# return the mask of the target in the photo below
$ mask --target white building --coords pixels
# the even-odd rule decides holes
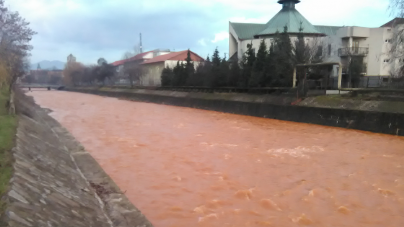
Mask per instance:
[[[135,55],[134,57],[124,60],[114,62],[112,65],[116,67],[117,75],[117,83],[128,84],[129,82],[128,76],[125,72],[125,67],[139,67],[142,75],[137,82],[136,80],[134,85],[143,86],[161,86],[161,75],[164,68],[169,67],[172,69],[176,66],[178,62],[185,64],[187,56],[188,50],[181,51],[177,52],[172,52],[169,50],[155,50]],[[195,68],[202,62],[205,60],[195,53],[190,50],[190,57],[193,63]]]
[[[288,32],[293,42],[297,37],[300,27],[303,27],[303,32],[308,42],[315,41],[319,41],[322,48],[323,59],[327,62],[342,62],[343,74],[347,73],[346,67],[349,59],[354,58],[363,60],[365,66],[362,73],[367,76],[379,76],[378,78],[382,79],[391,75],[395,72],[394,68],[397,63],[390,61],[388,52],[391,45],[391,41],[393,33],[393,25],[400,23],[404,23],[403,19],[396,19],[391,21],[380,27],[374,28],[351,26],[329,26],[313,25],[296,10],[296,6],[301,0],[280,0],[277,2],[283,5],[282,9],[266,24],[237,23],[229,22],[229,29],[230,36],[229,41],[229,50],[230,58],[240,60],[247,49],[247,44],[252,43],[254,49],[258,49],[260,41],[264,38],[268,46],[269,46],[277,31],[283,32],[285,26],[288,26]],[[337,77],[337,68],[334,68],[332,75]],[[328,4],[326,2],[318,4]]]

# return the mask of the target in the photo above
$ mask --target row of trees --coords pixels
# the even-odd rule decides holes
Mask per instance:
[[[169,68],[165,68],[161,75],[162,86],[196,86],[219,87],[291,87],[293,78],[293,69],[296,64],[315,62],[321,62],[322,58],[319,54],[319,48],[322,48],[319,42],[306,43],[304,39],[303,29],[301,29],[295,44],[293,46],[289,36],[287,26],[282,33],[277,33],[269,47],[267,45],[265,40],[262,40],[256,54],[251,43],[247,45],[247,49],[241,61],[229,63],[225,58],[221,58],[217,49],[214,52],[210,61],[209,56],[205,62],[197,65],[196,70],[190,58],[190,52],[188,52],[188,57],[183,61],[178,63],[173,69]]]
[[[36,33],[29,27],[29,23],[16,12],[10,11],[5,5],[5,0],[0,0],[0,89],[5,86],[9,86],[11,88],[18,78],[25,74],[29,69],[29,53],[32,48],[32,46],[28,44]]]
[[[100,57],[96,65],[92,65],[86,66],[81,63],[77,62],[68,62],[63,72],[64,77],[63,77],[65,85],[71,85],[75,86],[82,85],[92,85],[98,82],[104,84],[107,79],[111,79],[115,74],[114,66],[108,64],[106,60]]]

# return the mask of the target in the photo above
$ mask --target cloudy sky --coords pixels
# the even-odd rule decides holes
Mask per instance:
[[[6,0],[6,4],[12,11],[17,11],[30,22],[33,29],[38,32],[32,41],[33,48],[31,62],[33,63],[43,60],[55,60],[66,61],[66,57],[71,53],[76,56],[78,60],[86,64],[95,63],[99,57],[103,57],[109,62],[121,59],[124,52],[133,48],[139,41],[139,33],[143,33],[143,42],[144,50],[152,50],[158,48],[170,49],[175,51],[184,50],[189,48],[203,57],[208,56],[217,46],[222,56],[228,52],[228,22],[250,22],[265,23],[277,13],[281,7],[276,0]],[[338,26],[349,25],[377,27],[392,19],[387,10],[389,0],[303,0],[296,8],[314,25],[334,25]]]

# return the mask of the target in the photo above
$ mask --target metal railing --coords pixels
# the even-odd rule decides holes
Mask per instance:
[[[338,53],[339,57],[344,56],[367,56],[367,55],[369,52],[369,48],[367,47],[346,47],[344,48],[340,48],[338,49]]]

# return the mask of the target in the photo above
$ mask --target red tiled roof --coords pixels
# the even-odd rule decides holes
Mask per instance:
[[[147,51],[149,52],[145,52],[137,55],[126,60],[126,61],[130,62],[128,61],[133,61],[143,59],[143,57],[149,53],[151,53],[154,51]]]
[[[119,60],[121,61],[116,61],[112,63],[110,63],[114,66],[119,66],[124,64],[126,60]]]
[[[173,52],[171,53],[158,56],[144,62],[141,64],[148,64],[152,63],[161,62],[169,60],[183,61],[187,58],[187,54],[188,50],[184,50],[184,51],[177,52]],[[204,61],[204,59],[195,53],[191,51],[191,60],[194,61]]]
[[[143,53],[139,54],[138,54],[135,56],[127,59],[116,61],[112,63],[113,66],[117,66],[122,65],[126,62],[138,60],[143,59],[143,57],[149,53],[153,52],[154,51],[150,51],[146,52]]]

